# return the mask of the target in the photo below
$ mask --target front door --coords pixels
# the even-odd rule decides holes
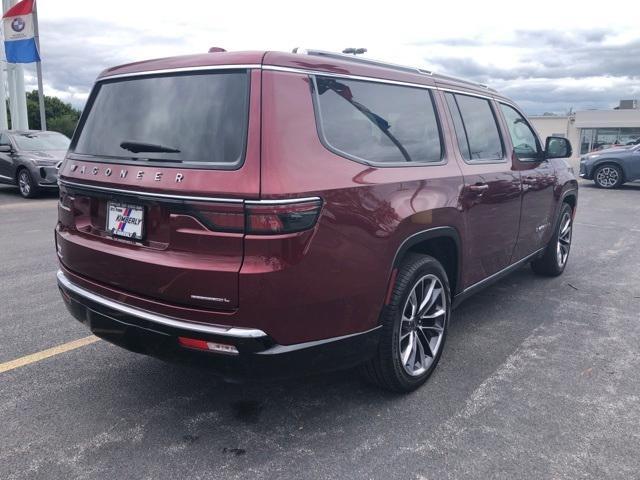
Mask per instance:
[[[552,235],[556,202],[554,198],[554,188],[557,181],[554,167],[552,163],[544,158],[544,153],[537,135],[524,116],[510,105],[499,103],[500,108],[511,145],[514,166],[519,170],[522,182],[522,212],[517,244],[513,260],[516,261],[544,247]]]
[[[457,141],[456,155],[464,177],[464,185],[460,205],[465,215],[466,237],[464,259],[463,289],[468,287],[502,270],[510,264],[517,238],[520,212],[520,177],[518,172],[513,170],[511,160],[506,151],[496,120],[495,104],[491,99],[455,93],[445,93]]]

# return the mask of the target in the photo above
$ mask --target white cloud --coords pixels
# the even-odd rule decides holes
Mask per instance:
[[[612,50],[599,50],[601,55],[621,55],[621,47],[640,41],[636,2],[611,1],[596,8],[585,2],[563,2],[544,0],[534,2],[472,1],[454,2],[397,1],[389,3],[355,0],[349,2],[328,0],[322,2],[254,1],[219,2],[199,0],[184,2],[160,0],[113,0],[107,1],[65,0],[40,3],[41,39],[46,90],[76,104],[82,104],[93,79],[102,69],[115,64],[149,58],[206,51],[211,46],[220,46],[230,50],[251,49],[289,50],[297,45],[338,51],[347,46],[368,47],[368,56],[467,76],[476,74],[491,85],[517,93],[517,98],[533,113],[553,106],[560,108],[564,86],[568,83],[584,91],[586,96],[595,89],[600,92],[608,88],[605,79],[610,77],[610,97],[602,97],[598,106],[608,106],[632,87],[623,86],[636,81],[623,72],[625,59],[616,57],[616,70],[607,73],[607,59],[593,59],[593,73],[573,69],[572,61],[583,51],[581,67],[589,68],[588,46],[608,47]],[[559,96],[542,99],[537,90],[539,82],[546,82],[549,91]],[[531,98],[527,98],[528,86],[533,88]],[[527,73],[519,78],[518,71]]]

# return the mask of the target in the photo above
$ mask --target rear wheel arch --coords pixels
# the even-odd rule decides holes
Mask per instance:
[[[399,267],[407,256],[413,254],[428,255],[439,261],[446,273],[449,281],[452,297],[457,292],[456,288],[459,283],[461,242],[459,232],[453,227],[437,227],[435,228],[416,233],[405,239],[399,248],[394,258],[393,267],[395,269]]]

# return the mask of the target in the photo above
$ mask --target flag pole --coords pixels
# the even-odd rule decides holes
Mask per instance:
[[[38,60],[36,64],[38,87],[39,105],[40,116],[41,130],[47,131],[46,120],[45,103],[44,99],[42,75],[41,60]],[[37,11],[37,2],[34,0],[33,9],[34,35],[36,47],[38,54],[39,59],[40,57],[39,30]]]

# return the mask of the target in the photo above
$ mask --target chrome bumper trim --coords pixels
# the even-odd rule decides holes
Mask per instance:
[[[256,329],[233,327],[224,327],[194,323],[189,322],[148,312],[148,311],[122,304],[93,293],[75,284],[69,280],[61,270],[57,271],[57,280],[60,285],[66,289],[82,297],[111,309],[151,322],[171,327],[199,333],[204,333],[236,338],[259,338],[268,336],[263,330]]]

